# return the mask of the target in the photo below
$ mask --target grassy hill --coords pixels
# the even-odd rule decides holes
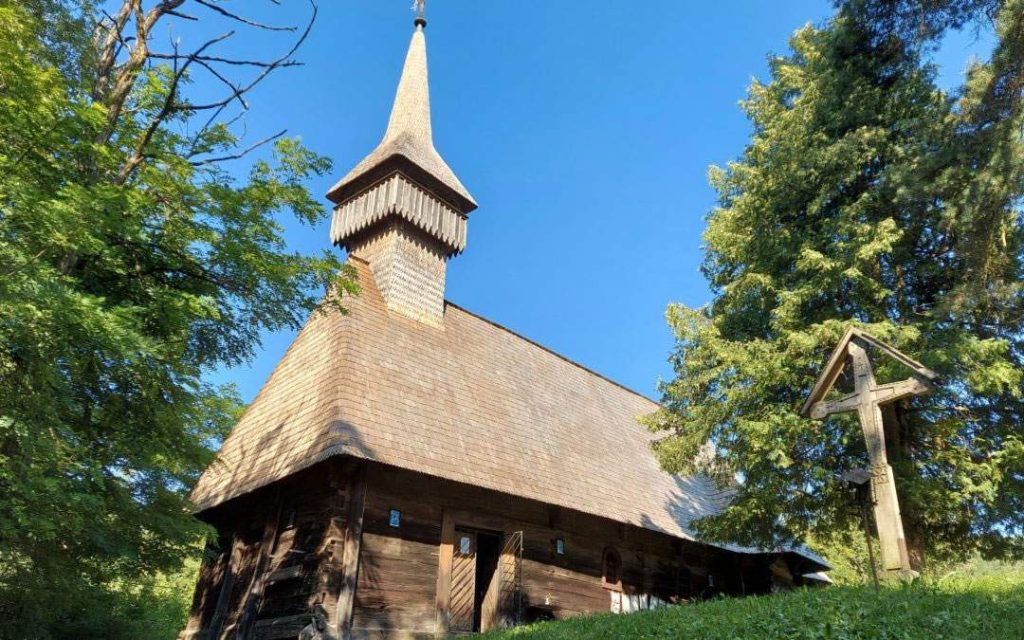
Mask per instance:
[[[524,627],[485,636],[489,640],[565,640],[607,638],[635,638],[757,640],[833,639],[896,640],[1024,640],[1024,568],[977,565],[937,579],[921,580],[911,585],[883,587],[880,596],[870,587],[835,587],[740,599],[724,599],[630,615],[605,614]]]

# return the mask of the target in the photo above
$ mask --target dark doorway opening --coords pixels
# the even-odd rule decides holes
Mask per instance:
[[[498,577],[497,571],[501,550],[501,538],[498,534],[482,532],[477,532],[477,543],[476,566],[473,620],[473,631],[487,630],[482,628],[482,624],[485,612],[492,618],[495,612],[491,611],[496,605],[495,599]]]

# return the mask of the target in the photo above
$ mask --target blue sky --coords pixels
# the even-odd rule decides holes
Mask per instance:
[[[468,250],[449,264],[447,298],[654,398],[658,381],[672,376],[667,361],[673,341],[663,317],[667,303],[702,306],[711,296],[699,271],[704,217],[715,203],[706,179],[707,167],[738,157],[747,141],[750,128],[737,104],[753,77],[766,77],[768,54],[787,52],[787,37],[806,22],[820,23],[832,13],[832,3],[820,0],[685,2],[677,0],[609,1],[532,0],[524,3],[481,0],[428,0],[428,43],[436,146],[481,205],[470,217]],[[285,128],[315,151],[335,160],[334,173],[309,185],[318,196],[375,146],[383,133],[411,30],[410,0],[321,0],[319,20],[298,56],[306,65],[280,71],[252,94],[245,124],[250,141]],[[294,331],[264,336],[264,348],[250,365],[213,372],[214,382],[235,382],[246,401],[254,396],[294,337]],[[965,32],[949,37],[936,56],[943,85],[957,85],[970,54],[984,55],[992,39]],[[286,220],[288,246],[302,252],[318,251],[329,245],[327,224],[311,229]],[[268,21],[300,22],[309,6],[293,0],[280,10],[266,2],[252,3],[255,16]],[[251,54],[284,47],[282,40],[248,35],[227,46]],[[187,22],[174,28],[185,48],[202,35]],[[224,26],[203,25],[210,34]]]

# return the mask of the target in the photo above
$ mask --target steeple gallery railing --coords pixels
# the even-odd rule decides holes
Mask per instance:
[[[396,172],[386,179],[336,208],[332,219],[331,238],[334,243],[344,243],[389,216],[396,216],[409,222],[443,243],[451,254],[461,253],[465,249],[467,240],[467,218],[411,181],[400,173]]]

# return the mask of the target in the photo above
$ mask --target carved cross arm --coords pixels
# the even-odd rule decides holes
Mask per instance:
[[[828,401],[822,401],[812,404],[810,412],[810,417],[817,420],[821,420],[833,414],[856,411],[859,405],[860,395],[855,392],[836,400]]]
[[[873,390],[874,401],[880,405],[888,404],[907,397],[929,393],[932,389],[932,386],[916,378],[912,377],[902,381],[876,386]]]

